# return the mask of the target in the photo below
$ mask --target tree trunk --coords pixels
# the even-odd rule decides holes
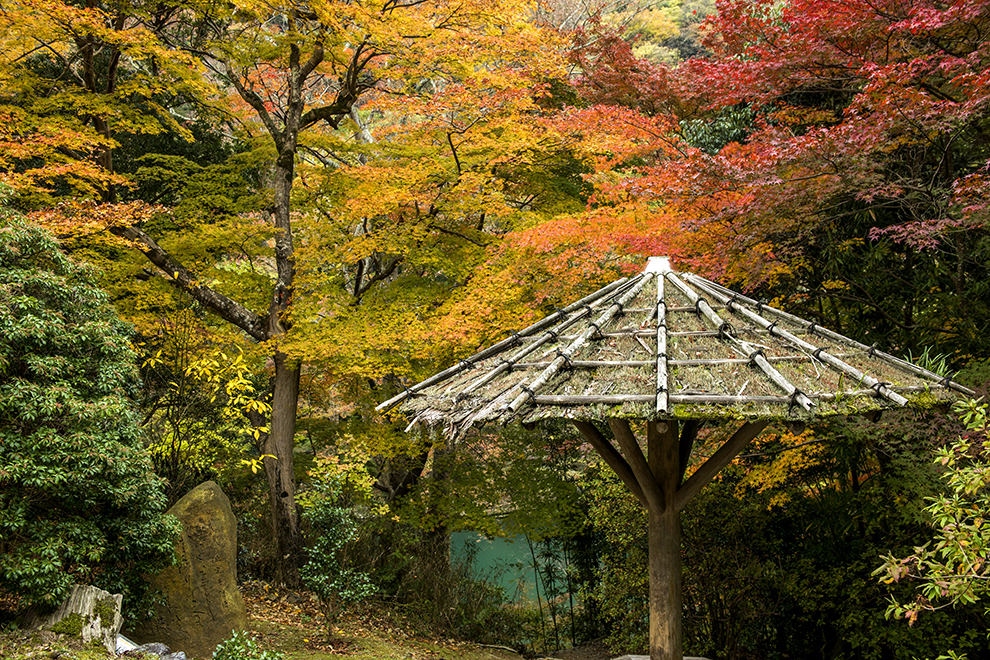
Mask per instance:
[[[275,560],[278,581],[288,587],[297,588],[300,584],[299,570],[301,566],[303,545],[295,496],[294,459],[293,455],[295,426],[299,389],[300,365],[289,363],[288,356],[277,350],[274,355],[275,367],[275,377],[271,416],[271,427],[262,453],[276,457],[264,459],[271,509],[271,520],[276,553]]]

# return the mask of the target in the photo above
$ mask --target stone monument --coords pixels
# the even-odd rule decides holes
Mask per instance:
[[[151,585],[164,593],[167,602],[157,608],[155,615],[131,634],[138,643],[161,642],[194,658],[210,658],[216,645],[229,637],[234,630],[247,628],[246,609],[236,581],[236,521],[228,499],[216,483],[209,481],[198,486],[181,498],[168,512],[176,516],[182,524],[183,532],[176,546],[177,564],[148,579]]]

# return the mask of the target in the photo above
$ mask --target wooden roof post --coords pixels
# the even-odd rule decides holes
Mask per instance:
[[[666,506],[661,510],[650,507],[648,533],[650,597],[650,660],[683,660],[682,638],[681,533],[680,514],[673,504],[681,476],[680,470],[678,425],[675,419],[647,422],[647,438],[649,466],[662,490]]]

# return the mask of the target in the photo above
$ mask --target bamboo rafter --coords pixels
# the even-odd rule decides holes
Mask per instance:
[[[669,383],[667,345],[667,314],[665,290],[665,282],[667,273],[671,270],[669,260],[665,259],[651,259],[647,268],[655,267],[659,274],[657,279],[656,310],[657,325],[656,332],[656,385],[655,408],[658,413],[666,413],[669,406]]]
[[[738,303],[732,302],[730,298],[699,282],[694,282],[698,287],[719,299],[732,311],[739,313],[751,321],[764,327],[771,335],[780,337],[803,350],[811,352],[816,358],[875,390],[878,395],[883,396],[900,406],[907,405],[908,400],[904,397],[890,389],[889,384],[886,384],[832,355],[820,347],[815,346],[797,337],[784,329],[776,328],[776,324],[767,320]]]
[[[621,278],[578,301],[540,320],[506,339],[501,341],[413,386],[375,407],[378,412],[392,407],[416,393],[445,380],[471,367],[476,364],[513,346],[519,337],[524,337],[552,325],[572,311],[577,310],[619,288],[626,283],[628,278]]]
[[[687,273],[688,278],[699,286],[713,292],[718,292],[725,301],[734,300],[767,312],[780,319],[799,326],[806,333],[820,336],[856,349],[868,352],[871,356],[881,358],[892,366],[934,382],[969,396],[975,396],[975,392],[943,376],[885,352],[859,342],[821,326],[737,293],[699,276]],[[796,334],[792,329],[791,334]]]
[[[560,351],[560,355],[537,378],[527,385],[519,386],[524,390],[508,405],[508,410],[515,412],[566,365],[576,350],[597,333],[601,332],[600,328],[606,325],[614,318],[623,311],[623,307],[633,299],[652,278],[651,274],[644,272],[636,283],[600,316],[566,348]]]
[[[738,345],[741,349],[742,353],[752,359],[753,363],[763,371],[772,382],[785,391],[792,400],[807,411],[814,405],[810,398],[788,380],[766,360],[762,350],[745,341],[735,337],[730,325],[726,322],[713,310],[708,302],[702,298],[683,282],[675,274],[671,273],[665,276],[692,301],[699,310],[718,330],[727,340]]]

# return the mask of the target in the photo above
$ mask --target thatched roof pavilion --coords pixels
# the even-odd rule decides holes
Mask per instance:
[[[648,510],[650,523],[651,659],[681,660],[680,510],[772,420],[799,425],[813,418],[834,415],[860,415],[903,406],[930,407],[973,392],[945,377],[734,292],[695,274],[675,272],[666,258],[653,257],[640,275],[620,279],[379,405],[381,411],[399,404],[415,425],[441,426],[454,436],[487,422],[528,424],[547,418],[569,418]],[[701,421],[742,422],[732,437],[685,480],[688,459]],[[645,455],[628,420],[647,420]],[[594,422],[607,421],[618,449]]]

